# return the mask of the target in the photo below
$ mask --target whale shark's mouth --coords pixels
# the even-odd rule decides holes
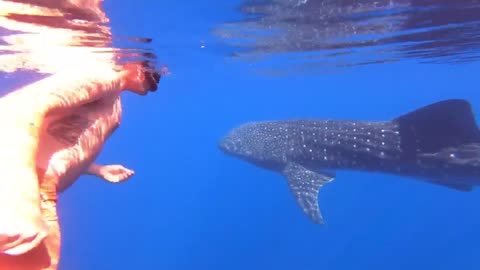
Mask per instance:
[[[249,157],[253,156],[253,152],[247,149],[242,149],[241,145],[241,141],[239,139],[235,139],[230,136],[227,135],[219,141],[218,146],[219,149],[224,153],[232,157],[239,158],[239,159],[247,161],[252,162]]]
[[[227,135],[219,141],[218,145],[219,149],[223,151],[225,153],[234,156],[244,158],[246,158],[253,155],[254,154],[251,150],[242,148],[241,146],[242,144],[243,143],[241,139],[237,138],[233,138],[233,136],[231,136]]]
[[[220,140],[218,144],[218,148],[227,154],[232,154],[236,152],[238,148],[237,147],[235,143],[230,137],[226,136]]]

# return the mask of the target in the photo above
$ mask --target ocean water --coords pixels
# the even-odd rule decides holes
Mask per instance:
[[[232,128],[249,121],[297,119],[301,118],[387,120],[433,102],[451,98],[466,99],[471,103],[477,117],[480,110],[478,47],[478,17],[470,16],[469,22],[455,21],[459,25],[474,24],[463,36],[472,37],[458,46],[451,41],[460,41],[460,29],[450,30],[437,42],[427,35],[428,55],[414,56],[419,47],[404,48],[411,40],[397,41],[404,50],[398,53],[395,41],[367,43],[368,54],[357,53],[357,45],[342,41],[341,66],[330,53],[331,48],[321,42],[340,32],[340,38],[348,39],[353,33],[332,28],[314,42],[298,44],[292,48],[282,45],[299,38],[295,35],[260,41],[249,47],[232,45],[225,37],[246,38],[245,30],[253,29],[252,25],[262,25],[262,30],[287,26],[288,31],[306,37],[311,29],[299,28],[302,9],[288,15],[276,13],[275,5],[268,6],[263,24],[251,18],[246,26],[241,1],[210,1],[107,1],[103,4],[114,35],[153,38],[151,44],[160,65],[168,66],[170,74],[162,78],[158,91],[142,97],[127,93],[123,97],[124,111],[122,124],[105,145],[97,162],[122,164],[136,171],[134,178],[120,184],[111,184],[90,176],[83,176],[69,189],[60,196],[59,209],[63,237],[60,269],[73,270],[96,269],[166,269],[173,270],[196,269],[286,269],[291,270],[397,269],[480,270],[480,213],[480,191],[461,192],[400,176],[348,171],[338,172],[336,179],[320,190],[319,202],[326,224],[314,224],[302,213],[282,176],[225,155],[217,147],[219,140]],[[243,34],[225,34],[226,23],[230,29],[237,26]],[[312,52],[327,53],[329,57],[301,57]],[[8,82],[11,89],[21,84],[20,77]],[[400,31],[397,22],[383,32]],[[285,11],[289,1],[274,1]],[[452,32],[457,33],[448,44],[445,40]],[[368,1],[350,1],[367,5]],[[326,30],[330,23],[317,28]],[[414,10],[418,1],[408,6]],[[467,58],[472,61],[454,61]]]

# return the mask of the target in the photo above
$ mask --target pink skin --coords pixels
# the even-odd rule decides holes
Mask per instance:
[[[121,165],[105,165],[91,164],[88,168],[86,173],[100,177],[109,182],[118,183],[124,181],[128,179],[134,175],[134,171],[127,168]]]
[[[145,67],[140,64],[127,64],[119,71],[105,71],[98,77],[94,71],[88,76],[72,81],[67,81],[55,75],[18,90],[0,100],[0,109],[17,109],[16,122],[8,121],[10,118],[0,118],[0,123],[13,139],[0,141],[0,148],[10,150],[5,153],[16,153],[0,161],[7,171],[0,180],[0,190],[10,190],[8,197],[0,197],[0,205],[15,205],[15,210],[10,211],[5,207],[0,208],[0,253],[12,255],[24,254],[34,249],[44,240],[50,261],[50,265],[44,269],[56,269],[58,262],[60,246],[60,231],[56,209],[57,192],[66,189],[82,174],[93,174],[111,182],[121,182],[134,175],[132,171],[120,165],[99,166],[93,163],[104,143],[120,123],[121,110],[120,93],[127,89],[139,95],[145,95],[149,91],[156,90],[160,75],[150,72],[145,72]],[[78,112],[90,113],[89,118],[95,120],[77,138],[77,143],[67,147],[50,143],[46,130],[49,124],[64,116]],[[45,175],[38,175],[38,179],[36,174],[43,171]],[[0,270],[2,266],[2,259],[0,255]],[[20,134],[30,134],[26,138]]]
[[[135,173],[131,170],[126,168],[121,165],[107,165],[103,166],[93,163],[94,159],[98,156],[104,143],[120,124],[122,110],[120,97],[119,93],[115,92],[104,96],[93,103],[78,107],[74,110],[65,111],[67,115],[75,114],[80,115],[85,118],[94,120],[88,127],[84,127],[81,133],[75,134],[77,143],[68,147],[59,144],[58,140],[50,135],[46,131],[42,133],[41,142],[39,152],[37,159],[37,166],[46,171],[47,176],[60,179],[57,184],[57,189],[61,192],[67,188],[82,174],[89,174],[97,176],[111,182],[120,182],[126,180]],[[128,71],[125,75],[125,85],[124,89],[139,95],[146,95],[148,91],[156,90],[159,78],[154,77],[158,75],[145,71],[144,67],[138,64],[128,64],[123,68]],[[66,115],[57,113],[46,117],[45,126],[48,127],[50,123]]]

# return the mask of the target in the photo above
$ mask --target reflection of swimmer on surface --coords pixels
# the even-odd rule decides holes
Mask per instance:
[[[159,74],[147,66],[138,64],[125,64],[120,71],[104,68],[100,74],[98,70],[77,76],[67,74],[56,74],[20,89],[0,99],[0,111],[5,112],[0,115],[0,124],[4,132],[0,146],[4,154],[0,158],[2,169],[0,183],[0,269],[56,269],[58,263],[60,247],[60,231],[56,209],[57,194],[69,186],[81,175],[85,173],[93,174],[112,182],[127,180],[134,172],[119,165],[101,166],[93,163],[104,143],[120,123],[121,112],[120,93],[127,89],[137,94],[144,95],[149,91],[155,91],[160,78]]]
[[[91,66],[93,62],[101,62],[115,65],[111,54],[119,50],[111,47],[111,32],[108,26],[109,19],[103,11],[101,7],[102,0],[70,0],[42,1],[28,0],[0,1],[0,29],[6,29],[8,34],[0,35],[0,71],[7,72],[13,72],[19,70],[35,70],[42,73],[55,73],[64,69]]]

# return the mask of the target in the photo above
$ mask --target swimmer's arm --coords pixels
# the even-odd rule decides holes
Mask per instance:
[[[109,182],[116,183],[124,181],[130,178],[135,172],[121,165],[101,165],[93,163],[87,168],[86,174],[94,175],[103,179]]]

